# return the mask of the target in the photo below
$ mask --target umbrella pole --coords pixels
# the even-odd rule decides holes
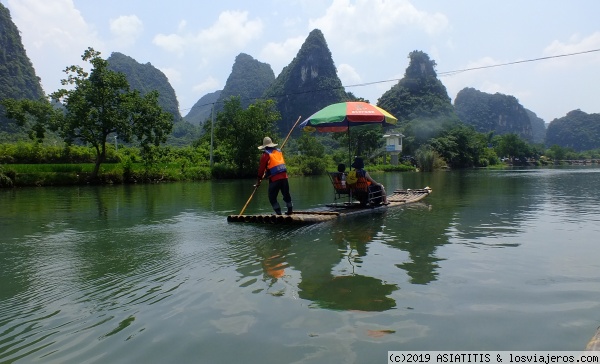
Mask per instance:
[[[258,183],[254,186],[254,190],[238,215],[239,216],[243,215],[244,212],[246,208],[252,199],[258,188],[260,184],[260,183],[264,178],[265,174],[262,174],[264,175],[260,178]],[[293,130],[294,130],[301,118],[301,116],[299,116],[297,120],[289,132],[281,146],[280,149],[283,149]]]

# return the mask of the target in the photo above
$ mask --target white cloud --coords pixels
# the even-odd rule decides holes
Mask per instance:
[[[262,34],[263,25],[260,20],[248,20],[248,12],[232,11],[224,11],[219,16],[216,22],[209,28],[202,30],[196,34],[188,33],[182,34],[187,27],[187,21],[181,21],[178,25],[178,34],[159,34],[154,37],[153,43],[168,52],[175,53],[179,56],[182,57],[187,49],[198,49],[205,54],[221,54],[230,50],[236,50],[244,46]]]
[[[567,43],[555,40],[544,49],[544,54],[548,56],[557,56],[595,50],[600,49],[600,32],[596,32],[586,37],[582,37],[578,34],[572,35]],[[546,71],[553,71],[558,68],[573,67],[574,65],[585,66],[592,64],[600,64],[600,52],[594,52],[585,54],[556,58],[551,62],[545,62],[540,64],[540,69]]]
[[[175,34],[166,35],[162,34],[159,34],[154,37],[152,42],[156,45],[171,53],[176,53],[179,57],[183,56],[187,41],[182,36]]]
[[[27,33],[23,36],[31,38],[31,42],[39,48],[50,47],[55,47],[63,51],[69,52],[75,48],[75,53],[80,54],[89,46],[97,47],[99,41],[94,27],[86,23],[80,12],[75,8],[72,0],[56,0],[51,2],[44,0],[9,0],[13,19],[20,29],[27,29]]]
[[[445,15],[438,13],[431,14],[417,9],[407,0],[358,0],[354,1],[348,0],[334,0],[323,16],[319,18],[309,20],[310,29],[319,28],[328,40],[343,45],[344,49],[358,52],[377,47],[385,47],[403,27],[415,28],[431,35],[439,33],[448,27],[448,20]]]
[[[580,52],[592,50],[600,48],[600,32],[596,32],[582,39],[579,34],[575,34],[570,37],[569,42],[565,43],[555,40],[548,46],[544,49],[544,53],[552,56],[564,54]]]
[[[346,64],[340,64],[337,68],[338,77],[339,77],[343,85],[347,86],[360,83],[363,81],[357,71],[350,65]]]
[[[306,38],[301,36],[300,37],[290,38],[287,39],[283,42],[279,43],[271,42],[265,45],[261,51],[259,57],[269,63],[276,75],[280,73],[283,68],[291,62],[300,49]]]
[[[220,83],[218,80],[211,76],[206,79],[201,83],[194,86],[193,85],[193,90],[196,94],[203,95],[207,93],[216,91],[216,90],[220,89]]]
[[[262,33],[263,25],[259,19],[253,20],[248,20],[248,12],[232,11],[225,11],[220,14],[218,19],[215,24],[209,28],[202,31],[195,37],[195,43],[201,47],[207,47],[211,52],[220,51],[224,51],[232,49],[237,49],[245,45],[252,40],[258,37]]]
[[[129,46],[135,43],[136,39],[142,34],[143,30],[143,23],[138,17],[134,15],[128,16],[121,16],[116,19],[110,19],[110,30],[112,34],[116,36],[116,41],[118,45],[123,46]]]
[[[21,32],[23,43],[26,47],[26,51],[36,70],[36,74],[41,78],[43,90],[49,93],[63,87],[59,81],[67,76],[62,72],[67,66],[75,64],[85,66],[80,57],[87,48],[91,47],[105,54],[105,43],[99,39],[95,27],[87,22],[75,7],[72,0],[8,0],[12,19]]]

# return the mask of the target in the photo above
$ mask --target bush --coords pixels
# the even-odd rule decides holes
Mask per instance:
[[[305,175],[319,175],[325,173],[327,169],[327,164],[322,158],[312,157],[306,157],[301,160],[298,167],[300,172]]]
[[[235,170],[232,166],[219,163],[217,163],[213,165],[213,166],[210,170],[212,177],[219,179],[237,178],[237,174]]]
[[[0,164],[0,187],[12,187],[14,184],[14,179],[15,175],[14,171],[5,171],[5,170]]]

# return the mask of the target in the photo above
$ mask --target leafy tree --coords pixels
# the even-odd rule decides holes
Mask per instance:
[[[496,152],[499,156],[511,158],[512,159],[523,160],[529,157],[533,156],[532,149],[529,144],[516,134],[512,133],[495,137],[495,148]]]
[[[487,135],[476,132],[472,127],[461,125],[446,132],[438,138],[432,139],[430,143],[433,149],[453,168],[467,168],[480,166],[486,163],[482,160],[487,158]]]
[[[323,158],[325,154],[325,148],[322,143],[319,142],[311,133],[307,132],[303,132],[297,142],[298,146],[297,149],[301,152],[303,156],[312,157]]]
[[[139,90],[129,91],[129,85],[124,74],[109,70],[107,61],[100,57],[100,53],[88,47],[81,58],[93,66],[89,73],[79,66],[69,66],[64,70],[68,77],[60,82],[64,85],[72,85],[72,90],[60,89],[50,95],[53,100],[63,104],[64,110],[54,108],[46,101],[34,102],[30,100],[11,100],[4,103],[8,111],[8,115],[22,124],[31,119],[35,120],[33,129],[37,138],[43,138],[45,129],[57,131],[68,144],[76,142],[92,145],[96,152],[95,166],[92,175],[93,180],[97,177],[101,163],[105,162],[107,138],[115,132],[122,141],[129,142],[136,138],[143,150],[150,151],[152,145],[157,146],[165,141],[173,126],[172,115],[163,111],[158,102],[158,92],[154,91],[141,96]]]
[[[297,163],[303,174],[311,175],[320,174],[326,171],[327,163],[325,151],[325,147],[311,132],[303,132],[297,142],[297,150],[302,153],[301,157],[295,158],[294,159],[290,158],[289,163],[293,160]],[[287,157],[285,161],[289,161]]]
[[[224,154],[225,162],[234,166],[237,170],[239,175],[250,175],[255,172],[256,164],[261,152],[257,147],[262,141],[264,137],[268,135],[274,138],[275,124],[280,117],[273,101],[269,100],[256,102],[244,110],[239,97],[233,97],[225,101],[224,108],[217,116],[215,126],[215,144]],[[276,143],[281,144],[282,140]]]
[[[554,144],[546,151],[546,155],[551,158],[555,160],[564,160],[569,152],[569,148],[564,148],[558,145]]]

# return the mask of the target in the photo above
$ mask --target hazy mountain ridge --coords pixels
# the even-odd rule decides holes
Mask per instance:
[[[454,106],[457,114],[461,121],[466,124],[474,127],[476,131],[484,133],[493,131],[497,135],[513,133],[530,142],[533,142],[532,124],[527,112],[514,96],[506,95],[498,93],[494,94],[490,94],[479,91],[473,88],[463,88],[457,95],[454,102]]]
[[[259,61],[244,53],[240,53],[236,58],[232,67],[232,71],[228,78],[219,98],[219,104],[222,106],[223,101],[233,96],[240,97],[242,107],[246,108],[258,99],[262,97],[265,91],[272,85],[275,80],[275,75],[270,65]]]
[[[188,113],[184,116],[184,120],[192,124],[201,126],[207,119],[211,118],[213,109],[213,105],[219,100],[222,90],[219,90],[214,92],[206,94],[199,99],[192,107]]]
[[[574,110],[569,112],[566,116],[554,120],[549,124],[546,135],[546,146],[557,145],[567,148],[571,148],[577,151],[591,150],[600,148],[600,114],[596,113],[588,114],[580,110]]]
[[[179,104],[174,90],[165,74],[150,63],[142,64],[138,62],[133,58],[118,52],[113,52],[107,61],[111,70],[124,73],[131,88],[138,90],[144,95],[154,90],[159,91],[159,97],[158,101],[162,108],[173,115],[174,122],[179,122],[182,118],[179,109]]]

